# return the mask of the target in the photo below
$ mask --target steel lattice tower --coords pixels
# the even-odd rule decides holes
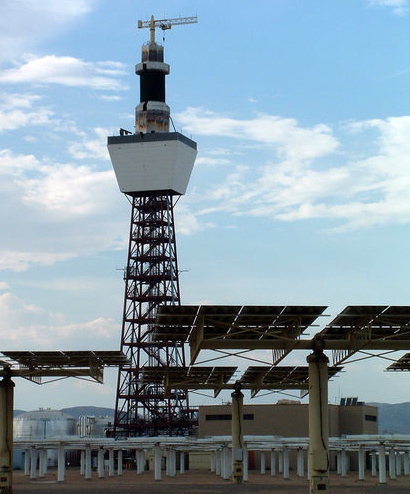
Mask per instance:
[[[128,196],[132,205],[127,266],[124,274],[125,286],[121,349],[132,363],[119,368],[113,435],[119,436],[156,435],[160,434],[179,435],[188,433],[191,424],[188,392],[181,390],[173,390],[166,396],[163,384],[143,382],[142,375],[145,367],[162,367],[185,366],[185,355],[184,344],[171,334],[167,339],[157,337],[154,331],[154,324],[157,310],[160,305],[180,305],[180,295],[174,220],[174,203],[185,192],[196,156],[196,143],[177,132],[169,132],[170,111],[165,102],[165,75],[169,73],[169,66],[163,62],[163,47],[155,42],[155,27],[170,28],[172,21],[156,21],[152,18],[148,26],[152,29],[150,42],[142,47],[142,62],[136,65],[136,73],[140,78],[140,103],[136,109],[135,134],[120,129],[120,136],[108,137],[108,148],[120,190]]]

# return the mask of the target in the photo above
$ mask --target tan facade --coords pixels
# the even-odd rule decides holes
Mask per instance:
[[[266,405],[244,405],[244,435],[275,435],[287,437],[308,437],[308,405],[296,402]],[[335,437],[350,434],[378,434],[378,414],[377,407],[359,404],[355,406],[349,406],[329,405],[329,437]],[[230,405],[209,405],[199,407],[199,427],[198,434],[200,438],[208,437],[216,435],[229,435],[231,431],[231,414]]]

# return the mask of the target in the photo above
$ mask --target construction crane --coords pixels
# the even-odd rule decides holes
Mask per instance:
[[[138,21],[138,28],[150,28],[150,43],[155,43],[155,29],[158,28],[162,29],[164,31],[170,29],[174,25],[191,24],[198,23],[197,16],[187,17],[182,17],[170,19],[156,20],[153,15],[149,21]]]

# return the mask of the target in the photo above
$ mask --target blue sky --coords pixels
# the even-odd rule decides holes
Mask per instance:
[[[3,349],[119,349],[123,293],[122,269],[125,264],[130,209],[126,198],[119,192],[106,148],[106,136],[116,134],[121,126],[132,130],[139,85],[133,66],[140,61],[140,45],[148,40],[148,31],[136,29],[137,20],[198,15],[197,25],[176,26],[165,33],[165,58],[172,68],[167,80],[167,99],[176,129],[198,141],[199,153],[187,193],[176,207],[177,238],[183,303],[296,305],[301,304],[329,305],[327,312],[331,318],[347,305],[367,304],[408,305],[410,194],[410,29],[410,2],[406,0],[297,0],[245,1],[155,1],[155,11],[148,2],[123,0],[120,5],[106,0],[62,0],[52,3],[35,0],[3,1],[0,7],[0,331]],[[408,376],[382,372],[389,362],[375,359],[348,365],[345,373],[330,384],[330,400],[334,402],[341,396],[357,396],[364,401],[407,402]],[[33,409],[43,406],[114,405],[115,372],[108,372],[105,386],[71,380],[40,387],[19,381],[16,387],[16,408]],[[286,363],[304,364],[304,356],[294,355]]]

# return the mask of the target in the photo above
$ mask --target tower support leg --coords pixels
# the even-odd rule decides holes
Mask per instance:
[[[12,493],[13,451],[13,410],[14,384],[9,376],[5,376],[0,383],[0,493]]]
[[[240,386],[237,382],[235,385],[235,390],[231,395],[232,399],[232,403],[231,407],[232,411],[232,479],[233,483],[243,483],[243,461],[244,457],[243,434],[243,394]]]
[[[328,359],[322,351],[318,350],[307,357],[309,369],[309,446],[310,494],[319,494],[329,492],[329,463],[328,440],[329,433],[328,416]]]

